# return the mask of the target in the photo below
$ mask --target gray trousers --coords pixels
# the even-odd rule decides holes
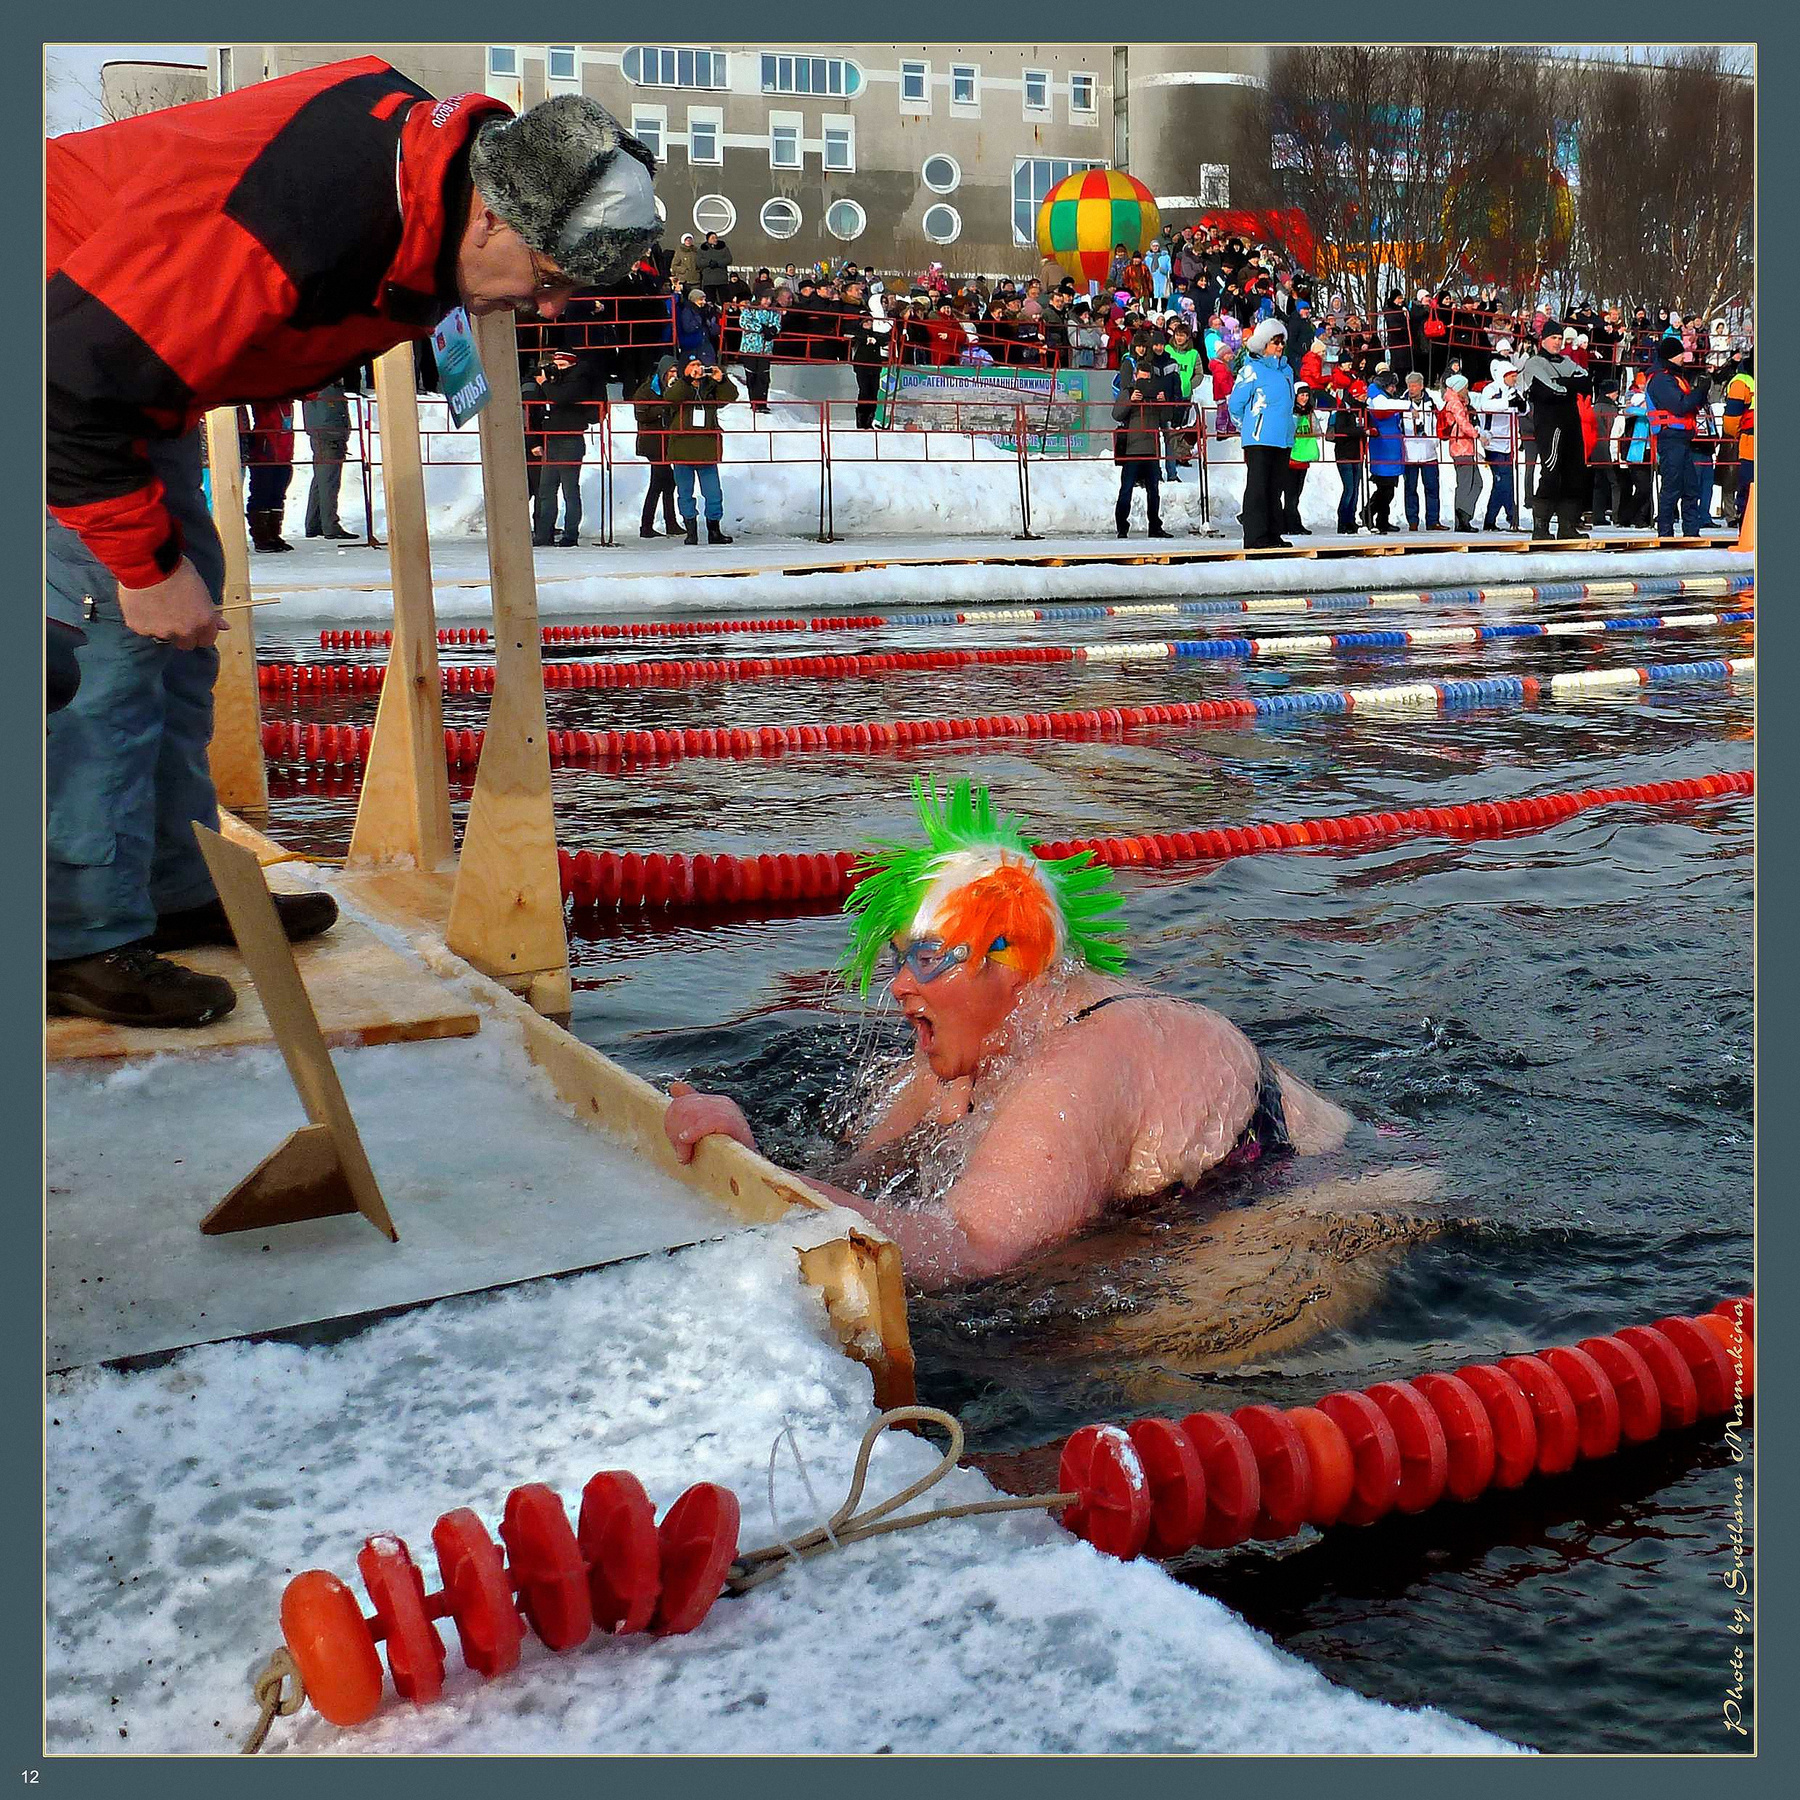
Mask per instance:
[[[183,651],[132,632],[122,621],[116,582],[76,535],[46,516],[46,609],[49,616],[80,626],[86,638],[76,652],[82,680],[74,699],[49,719],[46,743],[46,954],[51,961],[96,954],[147,936],[159,915],[205,903],[216,892],[190,826],[197,820],[216,829],[219,815],[208,760],[218,655],[214,649]],[[148,450],[190,558],[216,600],[223,598],[223,556],[202,491],[198,433],[176,442],[152,442]]]
[[[320,536],[342,528],[339,511],[340,488],[348,444],[348,434],[308,431],[312,454],[312,475],[305,518],[305,535]]]
[[[1461,519],[1472,520],[1482,494],[1481,465],[1473,461],[1455,463],[1455,512]]]

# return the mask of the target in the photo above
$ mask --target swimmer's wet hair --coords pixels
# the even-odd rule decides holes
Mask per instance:
[[[959,856],[990,854],[996,866],[969,884],[987,886],[996,870],[1007,865],[1031,875],[1054,921],[1056,942],[1028,973],[1037,974],[1059,954],[1078,958],[1102,973],[1118,972],[1127,959],[1120,928],[1101,921],[1124,904],[1110,870],[1094,862],[1090,851],[1051,861],[1037,857],[1026,837],[1023,819],[995,811],[989,792],[963,779],[954,783],[947,798],[926,777],[916,777],[912,786],[927,842],[921,847],[876,841],[860,856],[851,873],[860,878],[844,904],[851,921],[851,942],[842,973],[866,997],[879,957],[891,940],[911,934],[922,903]],[[1016,904],[1017,877],[1003,884],[1006,902]],[[986,943],[970,946],[980,956],[991,947]]]

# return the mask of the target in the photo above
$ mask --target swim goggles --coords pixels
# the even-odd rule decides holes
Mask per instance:
[[[946,949],[939,938],[919,938],[911,941],[903,950],[891,946],[889,953],[888,980],[896,979],[903,969],[909,969],[921,985],[930,983],[953,967],[968,960],[971,954],[971,947],[965,943]],[[991,958],[1008,950],[1007,939],[1001,937],[994,940],[987,953]],[[1009,960],[1003,953],[997,960]]]

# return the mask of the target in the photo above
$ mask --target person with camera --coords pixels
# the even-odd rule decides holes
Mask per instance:
[[[1114,511],[1118,538],[1128,537],[1133,488],[1142,487],[1145,495],[1149,538],[1164,538],[1171,535],[1161,527],[1159,497],[1161,432],[1166,403],[1161,400],[1162,378],[1153,368],[1128,369],[1122,385],[1121,398],[1113,405],[1115,461],[1120,471],[1120,488]]]
[[[1679,502],[1683,536],[1699,537],[1708,523],[1713,476],[1709,378],[1701,353],[1672,333],[1662,339],[1659,350],[1662,366],[1649,382],[1646,393],[1660,479],[1657,525],[1658,538],[1673,538],[1676,509]]]
[[[588,427],[596,422],[604,391],[591,365],[572,351],[558,349],[543,357],[532,380],[525,384],[525,400],[541,408],[539,476],[533,505],[533,542],[536,547],[575,547],[582,516],[580,480]],[[559,536],[556,530],[559,494],[562,498],[562,529]]]
[[[1256,326],[1246,341],[1247,356],[1228,400],[1229,413],[1238,426],[1244,453],[1243,541],[1245,549],[1292,548],[1280,535],[1281,497],[1295,435],[1294,409],[1295,373],[1286,358],[1287,327],[1273,315]]]
[[[718,466],[724,453],[718,417],[719,408],[739,400],[739,391],[716,361],[694,355],[666,382],[665,393],[671,407],[666,451],[674,469],[678,505],[689,547],[697,545],[699,509],[695,494],[696,484],[704,501],[708,544],[721,545],[735,541],[722,530],[723,498]]]

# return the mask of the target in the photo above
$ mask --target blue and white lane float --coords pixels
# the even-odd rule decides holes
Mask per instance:
[[[816,618],[809,624],[812,631],[881,627],[980,626],[993,623],[1069,621],[1158,617],[1197,617],[1361,610],[1386,606],[1438,606],[1608,598],[1638,595],[1731,594],[1753,587],[1753,574],[1721,574],[1695,577],[1653,577],[1638,581],[1524,584],[1417,591],[1375,591],[1342,594],[1288,595],[1150,603],[1060,604],[1035,608],[982,608],[971,611],[923,611],[892,615],[860,615],[842,619]]]
[[[1075,660],[1094,662],[1127,662],[1193,658],[1237,660],[1381,649],[1468,647],[1500,639],[1601,636],[1609,632],[1652,633],[1674,630],[1699,629],[1755,622],[1753,609],[1727,612],[1526,622],[1504,625],[1437,627],[1328,634],[1289,634],[1263,638],[1215,638],[1109,643],[1074,646]]]

